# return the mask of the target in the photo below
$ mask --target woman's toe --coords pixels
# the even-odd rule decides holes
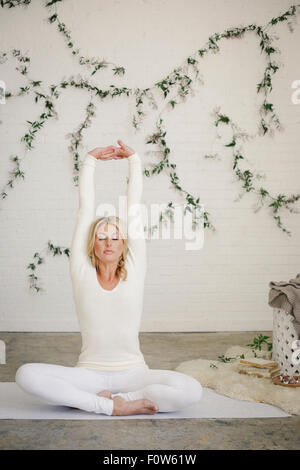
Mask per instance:
[[[104,390],[96,394],[99,396],[102,396],[108,398],[112,398],[112,394],[110,390]]]

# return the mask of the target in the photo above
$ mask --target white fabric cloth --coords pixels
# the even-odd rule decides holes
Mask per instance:
[[[76,366],[100,370],[125,370],[135,368],[149,368],[145,361],[141,351],[138,337],[143,304],[144,282],[146,270],[146,241],[144,235],[144,231],[138,232],[142,226],[142,211],[135,211],[141,202],[143,183],[143,178],[140,157],[136,152],[128,158],[129,170],[129,180],[127,192],[127,220],[123,221],[123,229],[125,226],[129,250],[125,262],[128,274],[126,281],[121,280],[113,290],[106,290],[99,283],[96,270],[92,265],[87,253],[88,236],[92,222],[96,221],[95,212],[95,201],[94,176],[96,164],[101,168],[106,163],[87,154],[84,159],[79,174],[79,209],[71,247],[70,262],[70,272],[74,297],[82,338],[82,348]],[[131,232],[134,225],[137,227]],[[136,235],[142,232],[142,236]]]

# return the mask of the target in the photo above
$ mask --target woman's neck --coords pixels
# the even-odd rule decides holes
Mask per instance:
[[[114,281],[117,276],[118,278],[117,272],[118,264],[111,264],[113,263],[108,264],[100,263],[102,264],[98,264],[97,268],[96,268],[98,276],[105,281],[110,282]]]

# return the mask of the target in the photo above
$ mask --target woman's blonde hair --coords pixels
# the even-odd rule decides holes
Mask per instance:
[[[88,255],[94,268],[97,270],[99,264],[98,259],[95,254],[94,247],[95,237],[99,226],[106,223],[115,225],[118,228],[120,236],[123,238],[124,244],[122,254],[116,271],[118,278],[126,281],[127,277],[127,270],[125,266],[125,261],[127,256],[128,250],[127,238],[125,235],[125,230],[122,223],[120,218],[117,216],[104,216],[97,219],[92,223],[89,234],[88,241]]]

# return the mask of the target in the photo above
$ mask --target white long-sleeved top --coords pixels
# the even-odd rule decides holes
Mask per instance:
[[[79,208],[71,246],[70,261],[70,272],[72,283],[74,299],[82,337],[82,347],[76,366],[100,370],[124,370],[141,367],[149,368],[140,349],[139,338],[140,323],[143,307],[144,283],[146,271],[146,242],[144,237],[130,236],[130,229],[127,233],[128,251],[125,264],[128,273],[126,281],[120,280],[116,287],[111,290],[104,289],[99,283],[96,270],[93,266],[87,252],[88,237],[91,225],[95,218],[95,201],[94,178],[96,162],[100,165],[105,163],[86,153],[79,172]],[[143,190],[143,178],[139,154],[135,153],[127,158],[129,166],[129,179],[127,191],[127,225],[129,229],[131,222],[139,224],[142,220],[141,213],[130,213],[130,207],[134,204],[140,204]]]

